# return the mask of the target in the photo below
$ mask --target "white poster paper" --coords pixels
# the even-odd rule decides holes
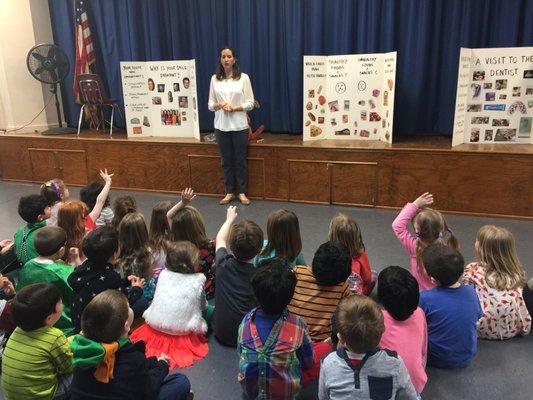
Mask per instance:
[[[200,140],[197,100],[195,68],[195,60],[185,60],[181,61],[125,62],[120,63],[128,137],[147,137],[152,136],[175,137],[194,137]]]
[[[533,47],[528,47],[516,48],[461,49],[459,69],[453,139],[452,147],[463,143],[505,144],[514,143],[528,144],[533,142],[532,128],[533,112]]]
[[[380,140],[392,143],[396,61],[396,52],[395,53],[328,56],[304,56],[304,74],[303,135],[304,141],[326,139],[361,140]]]

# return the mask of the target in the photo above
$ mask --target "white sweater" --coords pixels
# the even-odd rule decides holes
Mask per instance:
[[[154,298],[148,309],[144,312],[143,316],[145,320],[152,328],[165,333],[175,335],[185,335],[191,333],[203,334],[207,332],[207,325],[202,316],[202,312],[207,304],[204,292],[204,286],[206,279],[202,273],[184,274],[174,272],[164,269],[159,276]]]

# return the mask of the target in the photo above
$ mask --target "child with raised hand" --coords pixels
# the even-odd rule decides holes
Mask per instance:
[[[215,243],[207,237],[204,220],[200,212],[189,204],[196,196],[191,188],[185,188],[181,194],[181,201],[168,211],[167,216],[168,221],[171,231],[171,239],[174,241],[189,241],[196,245],[200,252],[200,259],[199,263],[201,271],[206,277],[205,291],[208,299],[214,298],[215,288],[215,273],[213,266],[215,259]]]
[[[407,203],[396,218],[392,224],[392,228],[399,241],[409,254],[410,258],[410,270],[413,275],[419,284],[420,291],[427,290],[435,287],[425,270],[422,261],[421,254],[425,247],[433,243],[437,243],[447,245],[455,249],[459,248],[457,240],[448,227],[442,213],[427,207],[432,204],[434,200],[432,194],[426,192],[420,196],[412,203]],[[413,221],[412,222],[416,237],[411,234],[407,227],[409,221]]]
[[[113,208],[114,216],[111,223],[114,228],[118,230],[120,223],[125,215],[138,211],[136,201],[132,196],[126,195],[127,196],[122,196],[115,199],[113,203]]]
[[[309,370],[313,365],[313,348],[305,322],[302,318],[289,312],[287,308],[295,289],[296,283],[296,276],[278,259],[274,259],[255,270],[250,281],[260,307],[253,309],[245,316],[239,328],[238,351],[240,355],[238,379],[243,389],[244,398],[249,399],[263,398],[274,399],[295,399],[301,389],[302,370]]]
[[[307,324],[311,338],[315,342],[326,340],[331,334],[331,319],[341,299],[350,294],[347,279],[351,273],[351,259],[348,249],[343,244],[329,241],[321,245],[315,253],[311,268],[304,266],[298,266],[293,270],[298,280],[295,292],[288,309],[293,313],[302,316]]]
[[[167,218],[167,213],[172,207],[172,203],[169,201],[161,201],[154,206],[151,217],[149,230],[150,246],[152,250],[154,261],[152,273],[154,278],[157,280],[161,271],[165,268],[166,258],[166,248],[170,239],[170,227]]]
[[[145,220],[142,214],[135,212],[126,215],[121,222],[119,226],[119,258],[116,265],[121,275],[125,278],[131,275],[144,279],[146,282],[143,288],[143,297],[148,301],[152,300],[155,292],[156,282],[153,276],[152,271],[154,260],[150,247],[148,231]]]
[[[428,329],[428,364],[435,367],[449,369],[467,367],[476,355],[477,349],[477,341],[476,324],[483,314],[477,294],[471,286],[461,284],[460,280],[464,270],[464,260],[462,255],[456,250],[450,247],[438,244],[433,244],[426,247],[421,255],[427,272],[436,287],[420,293],[420,300],[419,305],[425,313]]]
[[[85,203],[89,210],[93,210],[95,207],[97,202],[98,196],[102,191],[104,189],[104,185],[100,182],[94,181],[84,187],[80,191],[80,200]],[[115,214],[110,206],[110,199],[107,195],[103,207],[98,218],[94,221],[97,228],[111,223]]]
[[[370,297],[354,295],[343,299],[339,305],[337,317],[339,346],[336,351],[328,355],[323,361],[320,372],[318,398],[322,400],[383,399],[395,399],[414,400],[418,397],[409,377],[409,373],[402,359],[396,352],[388,350],[381,350],[377,348],[384,330],[383,316],[379,307]]]
[[[380,272],[377,283],[377,291],[378,301],[382,306],[385,328],[378,348],[395,350],[402,358],[409,372],[413,384],[418,394],[422,392],[427,381],[427,376],[425,370],[428,344],[426,319],[423,310],[418,307],[420,295],[417,280],[405,269],[398,266],[389,266]]]
[[[352,262],[351,267],[352,273],[348,280],[350,287],[350,292],[358,294],[369,295],[372,291],[376,282],[376,273],[371,270],[370,263],[362,238],[361,230],[355,220],[342,213],[337,213],[330,222],[329,229],[328,240],[344,244],[348,248]]]
[[[166,267],[160,274],[153,301],[143,315],[146,323],[132,333],[131,338],[134,342],[142,339],[146,345],[146,355],[158,357],[163,353],[168,355],[171,369],[178,367],[183,368],[192,365],[194,361],[204,358],[208,352],[208,346],[206,336],[208,325],[202,314],[208,307],[204,291],[205,276],[198,271],[199,252],[195,245],[187,241],[169,243],[167,250]]]
[[[267,224],[267,233],[268,239],[264,241],[262,251],[256,258],[254,262],[254,266],[260,266],[263,262],[268,261],[276,257],[283,259],[291,269],[298,265],[306,265],[306,262],[301,252],[302,248],[302,244],[298,218],[294,212],[287,210],[280,209],[272,212],[268,215]]]
[[[11,335],[4,351],[2,361],[2,380],[1,384],[3,395],[6,400],[27,399],[60,399],[68,398],[69,389],[72,378],[72,354],[67,339],[62,331],[54,327],[62,315],[62,306],[60,294],[55,286],[47,283],[40,283],[27,286],[20,290],[11,303],[11,315],[17,327]]]
[[[81,329],[81,319],[83,311],[89,302],[98,294],[109,289],[117,289],[124,293],[127,297],[130,305],[134,311],[135,317],[141,317],[148,306],[147,300],[142,299],[144,280],[133,275],[123,278],[114,269],[113,263],[118,253],[118,233],[114,228],[105,226],[97,229],[87,234],[83,241],[82,249],[87,259],[68,277],[68,283],[73,291],[72,306],[70,310],[75,333],[79,333]]]
[[[518,335],[528,335],[531,329],[531,318],[523,298],[523,288],[525,281],[525,272],[517,256],[514,237],[511,232],[504,228],[491,225],[485,225],[478,230],[475,245],[477,261],[471,263],[466,267],[462,279],[462,283],[473,286],[480,300],[483,311],[483,315],[478,322],[477,329],[478,337],[484,339],[493,339],[502,340],[514,337]]]
[[[261,249],[263,241],[263,233],[260,227],[254,222],[247,220],[234,224],[237,217],[237,210],[235,206],[230,206],[227,210],[226,220],[219,230],[216,239],[216,274],[217,284],[216,305],[214,315],[214,333],[219,342],[227,346],[237,347],[238,328],[244,316],[256,306],[256,302],[251,282],[251,276],[254,270],[253,259]],[[233,255],[228,252],[232,250]]]
[[[43,196],[51,207],[50,217],[46,220],[46,224],[50,226],[57,226],[58,211],[60,207],[69,197],[69,191],[63,180],[57,178],[46,182],[41,186],[40,191],[41,196]]]
[[[125,296],[117,290],[106,290],[92,299],[83,312],[81,325],[83,333],[75,336],[71,344],[74,369],[70,400],[124,399],[133,400],[186,400],[190,394],[190,383],[186,376],[178,373],[168,374],[169,369],[167,357],[163,355],[158,358],[145,356],[145,347],[143,342],[132,343],[128,336],[133,320],[133,313]]]
[[[51,209],[46,199],[40,195],[28,195],[20,198],[18,206],[18,213],[22,219],[26,222],[25,226],[20,228],[15,232],[13,242],[14,250],[18,261],[22,266],[27,262],[32,259],[39,256],[34,245],[34,238],[36,231],[46,225],[46,219],[50,217]]]
[[[68,279],[74,269],[71,265],[64,262],[61,259],[65,252],[66,234],[62,228],[55,226],[46,226],[36,231],[34,242],[35,248],[39,256],[27,262],[20,271],[17,289],[18,290],[35,283],[49,283],[55,286],[60,294],[63,305],[62,312],[60,317],[55,325],[55,327],[61,330],[67,335],[71,333],[73,329],[70,312],[73,296],[73,292],[68,283]]]

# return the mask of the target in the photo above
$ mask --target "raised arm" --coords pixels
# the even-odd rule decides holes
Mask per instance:
[[[433,197],[430,193],[425,193],[420,196],[412,203],[407,203],[392,223],[392,228],[397,238],[410,254],[414,254],[416,250],[416,239],[409,231],[407,227],[410,220],[418,213],[419,209],[423,208],[433,203]]]
[[[178,211],[182,209],[190,203],[196,196],[192,188],[185,188],[181,193],[181,200],[175,205],[167,212],[167,221],[170,229],[172,226],[172,219]]]
[[[100,170],[100,175],[102,179],[104,179],[105,183],[104,187],[97,197],[96,202],[94,208],[90,211],[89,215],[91,219],[95,222],[99,217],[103,208],[111,187],[112,179],[111,179],[114,174],[108,174],[107,169],[104,169],[104,171]]]
[[[227,248],[227,242],[230,230],[232,225],[237,217],[237,210],[236,206],[229,206],[227,210],[227,215],[226,220],[218,232],[216,239],[216,251],[220,248]]]

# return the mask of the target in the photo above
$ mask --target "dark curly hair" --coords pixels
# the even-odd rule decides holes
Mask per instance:
[[[251,278],[251,284],[257,301],[264,313],[271,315],[278,315],[285,309],[292,299],[296,285],[297,279],[294,273],[287,266],[283,260],[275,258],[266,263],[255,270]]]
[[[87,206],[89,210],[93,209],[96,203],[97,198],[100,193],[105,186],[99,182],[95,181],[90,183],[84,187],[80,191],[80,200],[84,202]],[[110,203],[109,195],[105,200],[104,207],[109,207]]]
[[[20,198],[18,206],[18,213],[22,219],[28,223],[35,223],[39,221],[39,216],[44,214],[45,210],[49,205],[47,200],[43,196],[39,195],[28,195]]]
[[[377,285],[377,295],[379,301],[395,320],[402,321],[407,319],[411,316],[418,306],[419,300],[419,284],[409,271],[399,266],[389,266],[379,273]]]
[[[351,272],[351,258],[347,247],[337,242],[328,241],[320,246],[315,253],[312,264],[312,271],[316,280],[319,285],[328,286],[336,285],[347,280]]]

